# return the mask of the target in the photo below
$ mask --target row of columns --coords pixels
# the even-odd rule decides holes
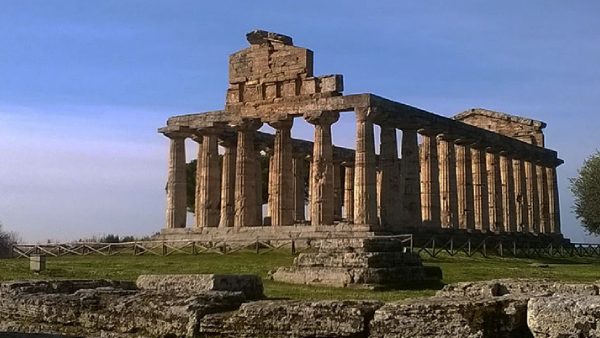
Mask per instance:
[[[356,108],[356,147],[354,164],[345,164],[342,171],[340,162],[334,162],[331,127],[339,118],[338,112],[322,112],[306,115],[305,120],[315,126],[312,160],[310,165],[308,217],[312,225],[329,225],[340,219],[359,225],[379,225],[391,231],[402,231],[404,227],[475,229],[491,231],[561,233],[555,166],[534,162],[470,140],[412,126],[402,129],[400,166],[396,128],[392,126],[381,126],[379,169],[379,180],[376,161],[373,114],[370,107]],[[225,125],[201,129],[192,137],[199,145],[196,184],[195,223],[197,227],[262,226],[262,175],[253,136],[263,122],[249,119],[230,124],[237,133],[235,140],[218,140]],[[291,134],[293,118],[268,122],[276,130],[270,163],[268,211],[273,226],[291,225],[305,220],[305,200],[303,166],[304,157],[293,153]],[[185,228],[186,210],[185,139],[190,135],[181,132],[164,133],[171,139],[168,186],[167,228]],[[224,147],[222,171],[219,171],[218,142]],[[420,148],[418,142],[419,133],[422,140]]]
[[[430,131],[422,130],[421,134],[423,140],[421,148],[421,194],[423,223],[432,227],[464,229],[476,229],[486,231],[511,232],[560,233],[560,220],[555,165],[542,163],[505,152],[500,149],[476,143],[471,140],[462,139]]]

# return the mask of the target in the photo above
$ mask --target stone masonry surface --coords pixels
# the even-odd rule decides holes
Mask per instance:
[[[212,291],[207,282],[212,276],[198,275],[199,284],[190,283],[191,275],[179,276],[155,276],[140,278],[139,283],[147,289],[139,289],[131,282],[74,280],[58,281],[25,281],[5,282],[0,284],[0,337],[97,337],[120,338],[149,337],[172,338],[176,337],[319,338],[482,337],[542,337],[546,338],[583,337],[599,337],[600,301],[598,284],[566,284],[544,280],[522,279],[508,279],[447,285],[433,297],[406,300],[388,303],[368,300],[250,300],[240,291]],[[262,294],[262,287],[256,286],[255,295]],[[239,281],[248,276],[237,276]]]

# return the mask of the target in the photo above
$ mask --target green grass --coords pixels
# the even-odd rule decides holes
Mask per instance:
[[[292,264],[293,258],[288,252],[273,252],[263,255],[258,255],[251,253],[237,253],[225,256],[216,254],[203,254],[195,256],[175,255],[164,257],[149,255],[136,257],[130,256],[65,256],[58,258],[49,257],[47,261],[47,270],[39,275],[32,274],[28,268],[28,260],[22,259],[0,260],[0,280],[29,279],[101,279],[134,280],[141,274],[235,273],[257,274],[265,278],[269,271]],[[444,274],[444,283],[484,280],[499,278],[547,278],[552,280],[574,282],[592,282],[600,279],[600,259],[523,259],[492,257],[491,258],[444,257],[435,259],[429,258],[424,261],[425,265],[440,266]],[[292,285],[265,280],[265,293],[269,298],[313,299],[377,299],[385,301],[397,300],[406,298],[433,295],[438,287],[408,290],[375,291],[327,288]],[[550,268],[542,268],[530,265],[534,263],[548,264]]]

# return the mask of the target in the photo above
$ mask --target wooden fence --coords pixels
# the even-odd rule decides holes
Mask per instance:
[[[240,252],[249,252],[260,255],[275,251],[286,251],[293,255],[314,249],[317,243],[326,238],[296,238],[262,239],[258,238],[254,241],[242,240],[202,241],[187,240],[171,241],[147,241],[120,243],[59,243],[37,244],[15,244],[9,249],[13,258],[27,258],[34,254],[42,254],[55,257],[70,255],[84,256],[93,255],[107,256],[124,255],[140,256],[145,255],[168,256],[175,254],[194,255],[210,253],[224,255]],[[414,247],[413,235],[399,235],[395,236],[378,236],[378,238],[393,238],[402,242],[406,251],[416,252],[425,257],[438,257],[442,255],[453,257],[459,255],[470,257],[478,255],[486,258],[491,256],[506,257],[539,258],[600,257],[600,244],[575,243],[559,245],[540,242],[524,241],[497,240],[492,237],[482,238],[440,239],[434,236],[422,244]],[[331,237],[327,239],[340,239],[343,237]]]
[[[415,251],[422,255],[433,257],[437,257],[441,255],[453,256],[462,255],[469,257],[479,255],[485,258],[490,256],[509,257],[537,258],[600,257],[600,244],[577,243],[563,244],[556,244],[532,241],[521,241],[497,240],[492,237],[486,238],[473,238],[457,240],[453,238],[440,240],[435,237],[431,237],[424,245],[420,245]]]
[[[330,237],[326,238],[296,238],[262,239],[258,238],[254,241],[242,240],[204,241],[185,240],[173,241],[146,241],[119,243],[90,243],[86,242],[68,243],[26,244],[14,244],[11,249],[13,258],[28,258],[33,254],[41,254],[54,257],[70,255],[84,256],[93,255],[109,256],[124,255],[140,256],[145,255],[168,256],[174,254],[196,255],[206,253],[225,255],[240,252],[250,252],[260,255],[277,250],[284,250],[293,255],[313,249],[318,241],[326,239],[347,239],[360,237]],[[412,235],[400,235],[396,236],[378,236],[378,238],[391,238],[401,241],[407,249],[412,251]]]

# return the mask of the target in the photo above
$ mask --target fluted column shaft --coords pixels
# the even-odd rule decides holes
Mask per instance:
[[[196,171],[194,179],[195,184],[194,199],[195,203],[194,208],[194,227],[197,228],[202,227],[203,221],[201,214],[202,205],[200,196],[201,192],[200,190],[201,188],[200,182],[202,178],[203,165],[202,164],[204,148],[203,147],[203,139],[202,135],[198,134],[194,134],[190,136],[198,145],[196,164]]]
[[[196,197],[197,201],[196,216],[196,227],[216,227],[219,225],[220,211],[220,176],[218,146],[218,133],[222,132],[222,128],[206,128],[201,130],[202,142],[199,165],[200,170],[199,181],[197,181],[198,193]]]
[[[402,129],[402,143],[401,152],[402,158],[401,173],[401,177],[403,181],[402,188],[402,219],[407,226],[417,228],[421,226],[422,210],[421,212],[420,171],[418,137],[416,129]]]
[[[312,205],[313,199],[312,197],[313,193],[313,189],[314,187],[312,183],[313,181],[313,175],[312,168],[313,164],[312,157],[309,158],[308,187],[307,212],[308,218],[312,225]]]
[[[378,225],[377,212],[377,188],[376,184],[377,176],[375,157],[374,134],[372,117],[369,114],[371,108],[356,108],[355,111],[357,122],[357,129],[355,157],[354,207],[354,224]]]
[[[224,148],[222,167],[221,199],[221,214],[219,227],[233,227],[235,218],[235,182],[236,174],[235,170],[236,166],[236,151],[235,141],[233,142],[226,142],[220,143]]]
[[[262,157],[261,152],[255,144],[255,149],[258,149],[255,153],[256,159],[255,164],[255,168],[254,172],[255,178],[254,188],[256,196],[255,201],[254,211],[256,222],[255,220],[255,224],[261,226],[263,225],[263,174],[261,161]],[[272,156],[269,160],[269,167],[272,163]],[[268,172],[271,173],[271,171]]]
[[[422,216],[422,222],[424,226],[435,228],[439,228],[441,225],[440,195],[438,149],[435,133],[430,133],[422,132],[421,159],[421,194]]]
[[[294,186],[292,162],[292,148],[291,131],[293,120],[282,120],[269,123],[275,130],[274,149],[272,159],[272,164],[269,184],[272,195],[269,198],[269,207],[271,219],[272,226],[292,225],[294,220],[294,193],[293,186]]]
[[[458,203],[458,218],[459,228],[464,229],[475,229],[474,208],[473,183],[471,156],[470,146],[464,143],[460,143],[455,145],[456,159],[457,191]]]
[[[515,197],[514,170],[512,157],[508,154],[501,154],[500,160],[502,192],[502,198],[504,230],[508,232],[516,232],[517,229]]]
[[[293,174],[293,193],[294,199],[293,203],[294,207],[294,217],[293,217],[296,222],[300,222],[305,220],[305,183],[303,163],[303,157],[294,157],[292,166]]]
[[[489,210],[488,189],[487,168],[485,148],[478,145],[471,146],[472,171],[473,179],[474,209],[475,228],[479,230],[485,231],[489,230]]]
[[[401,213],[402,209],[401,200],[400,171],[398,156],[398,147],[396,131],[395,127],[385,126],[382,125],[380,129],[380,164],[381,185],[379,193],[380,199],[380,215],[381,225],[387,229],[393,231],[399,231],[401,224]]]
[[[165,136],[170,137],[170,153],[167,186],[166,228],[186,228],[187,207],[186,166],[185,141],[186,135],[178,133],[165,133]]]
[[[537,182],[536,165],[530,161],[526,161],[525,164],[526,188],[528,195],[528,217],[529,231],[535,233],[539,233],[539,198],[537,186]]]
[[[339,117],[339,113],[325,112],[318,114],[305,116],[306,120],[315,126],[312,170],[312,181],[313,187],[312,191],[311,222],[312,225],[329,225],[334,223],[334,179],[333,156],[333,148],[331,134],[331,125],[337,121]]]
[[[500,172],[500,163],[499,156],[497,152],[488,148],[488,151],[486,155],[487,174],[488,184],[488,192],[490,227],[490,231],[503,231],[502,204],[502,186]]]
[[[549,211],[550,213],[549,200],[549,196],[546,167],[541,164],[537,164],[536,167],[537,184],[539,200],[539,215],[540,223],[539,232],[548,234],[551,233],[549,224],[550,220]]]
[[[258,223],[256,208],[257,202],[256,172],[257,166],[257,156],[254,147],[254,133],[260,127],[261,123],[253,120],[240,122],[235,126],[237,130],[236,180],[235,189],[235,227],[250,226],[260,225]]]
[[[515,197],[515,210],[517,227],[516,231],[525,233],[529,232],[528,206],[529,204],[526,180],[525,167],[525,163],[523,160],[514,158],[513,163],[514,187]]]
[[[441,226],[444,228],[458,228],[458,200],[457,191],[456,168],[456,159],[453,139],[449,138],[445,135],[439,135],[438,140],[439,172],[440,192]]]
[[[345,166],[344,171],[344,206],[344,220],[352,222],[354,219],[354,176],[355,176],[353,163]]]
[[[334,220],[342,220],[343,191],[344,192],[342,185],[342,173],[341,162],[337,161],[333,163],[334,179]]]
[[[549,199],[550,229],[552,233],[557,234],[561,234],[560,213],[559,202],[558,187],[556,171],[556,166],[551,166],[546,168],[547,174],[547,179]]]

